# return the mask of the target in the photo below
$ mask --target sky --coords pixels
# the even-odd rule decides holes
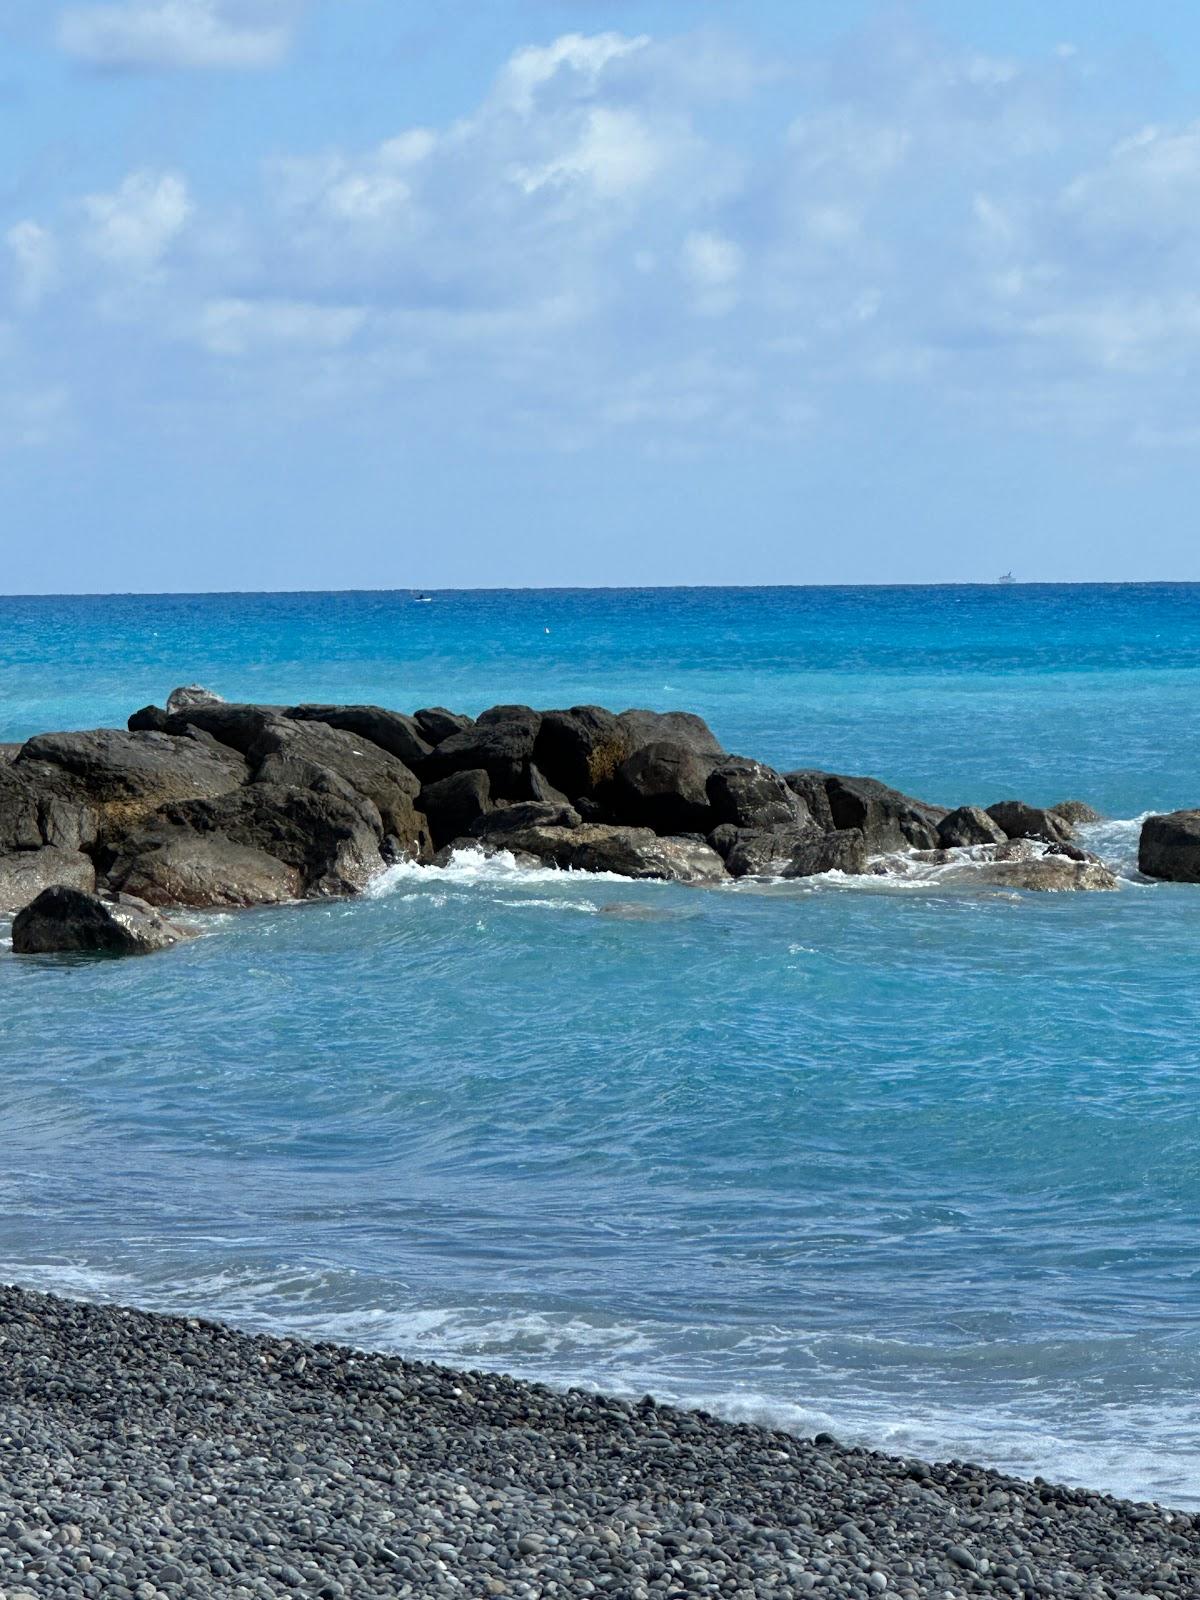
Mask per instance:
[[[1200,10],[1193,1],[957,0],[438,0],[0,0],[0,591],[12,593],[574,585],[973,582],[1010,570],[1027,581],[1200,580]]]

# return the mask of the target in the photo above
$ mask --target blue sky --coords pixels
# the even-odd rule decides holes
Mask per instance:
[[[574,584],[976,581],[1010,568],[1027,580],[1200,579],[1200,540],[1193,529],[1200,449],[1200,17],[1194,4],[944,0],[882,6],[847,0],[449,0],[438,6],[394,0],[0,0],[0,498],[5,592]]]

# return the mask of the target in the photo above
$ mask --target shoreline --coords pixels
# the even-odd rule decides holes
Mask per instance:
[[[1115,1600],[1200,1593],[1200,1516],[952,1461],[936,1465],[668,1406],[550,1388],[488,1372],[460,1371],[339,1345],[244,1332],[213,1322],[68,1299],[9,1286],[0,1288],[0,1498],[0,1592],[5,1595],[261,1596],[610,1595],[635,1600],[670,1594],[856,1596],[1076,1595]]]

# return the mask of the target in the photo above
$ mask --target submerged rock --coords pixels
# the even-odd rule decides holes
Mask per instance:
[[[11,915],[32,902],[46,888],[61,885],[92,892],[96,885],[96,872],[92,860],[82,852],[44,845],[41,849],[22,850],[0,855],[0,915]]]
[[[77,953],[116,955],[146,954],[167,948],[189,936],[184,930],[171,923],[142,900],[124,894],[100,896],[74,888],[60,886],[48,888],[15,916],[12,933],[13,951],[18,954]]]
[[[1200,810],[1181,810],[1167,814],[1152,815],[1144,821],[1140,835],[1138,862],[1139,870],[1148,877],[1182,883],[1200,883]]]
[[[1119,881],[1115,874],[1101,862],[1092,859],[1078,860],[1064,854],[1049,854],[1024,860],[998,860],[981,865],[975,873],[975,881],[1005,888],[1050,892],[1075,891],[1111,891],[1119,888]]]

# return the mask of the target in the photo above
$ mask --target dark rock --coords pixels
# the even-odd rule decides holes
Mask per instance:
[[[99,834],[108,837],[120,836],[137,827],[162,804],[174,800],[215,797],[237,788],[246,778],[246,766],[232,751],[191,738],[178,738],[161,733],[103,729],[84,732],[39,735],[24,744],[11,771],[30,774],[37,783],[47,782],[46,769],[53,769],[62,791],[60,799],[90,806],[99,818]],[[57,815],[55,842],[63,842],[70,825],[64,812]]]
[[[72,851],[91,846],[97,837],[98,819],[95,809],[79,797],[79,782],[56,766],[35,762],[17,763],[15,759],[0,765],[0,851],[37,849],[43,845],[53,845]]]
[[[239,844],[218,833],[198,833],[187,827],[161,824],[124,842],[107,874],[108,885],[159,907],[179,905],[197,908],[240,907],[279,903],[299,898],[303,882],[300,870],[257,848]]]
[[[424,738],[415,719],[401,713],[370,705],[333,706],[304,704],[288,708],[284,715],[290,719],[311,722],[316,721],[365,739],[397,758],[412,770],[420,771],[432,750],[432,744]]]
[[[1069,842],[1073,835],[1072,825],[1061,816],[1047,809],[1034,807],[1018,800],[1006,800],[987,807],[987,815],[997,823],[1009,839],[1029,838],[1053,842]]]
[[[247,752],[253,782],[330,791],[318,775],[323,771],[334,773],[360,795],[372,802],[380,814],[384,833],[398,839],[405,853],[420,860],[432,854],[427,823],[415,804],[421,783],[404,763],[365,737],[336,728],[324,722],[286,719],[270,723]]]
[[[865,853],[861,834],[856,829],[846,838],[836,833],[827,835],[814,827],[767,829],[741,828],[726,823],[710,834],[710,843],[724,859],[728,871],[735,879],[748,876],[765,877],[802,876],[835,868],[855,872],[864,871]],[[798,864],[805,869],[800,872],[793,870]]]
[[[677,743],[657,742],[644,745],[621,764],[611,785],[605,787],[604,802],[622,822],[649,827],[664,834],[710,831],[714,821],[706,784],[714,764],[713,756],[696,754],[689,746]]]
[[[169,715],[163,708],[150,704],[136,711],[128,718],[127,727],[129,731],[139,731],[168,732]]]
[[[35,900],[17,913],[12,928],[13,951],[18,954],[83,953],[116,955],[145,954],[170,947],[188,935],[141,900],[123,895],[101,897],[76,888],[58,886],[45,889]]]
[[[1082,801],[1069,799],[1055,804],[1049,808],[1049,812],[1072,827],[1097,823],[1103,820],[1102,815],[1087,803]]]
[[[946,808],[934,806],[906,795],[874,779],[833,774],[826,777],[825,788],[835,829],[860,829],[871,853],[900,849],[929,849],[939,845],[938,824],[947,813]]]
[[[168,715],[175,715],[189,712],[198,708],[224,704],[223,697],[199,685],[176,687],[169,695],[166,708]]]
[[[541,723],[541,715],[527,707],[498,707],[482,714],[475,724],[443,740],[433,751],[425,767],[426,781],[432,781],[456,771],[482,769],[488,773],[493,798],[522,799],[527,797],[529,785],[528,771]]]
[[[699,756],[721,756],[725,754],[723,748],[703,719],[692,713],[675,711],[663,712],[639,709],[631,709],[620,713],[617,719],[624,732],[631,754],[648,744],[666,742],[684,746]]]
[[[46,846],[41,848],[22,850],[0,855],[0,915],[11,915],[33,901],[45,888],[60,885],[93,892],[96,885],[96,874],[91,858],[79,851]]]
[[[824,832],[834,831],[835,825],[826,787],[828,780],[834,775],[820,770],[806,769],[793,771],[783,774],[784,782],[806,804],[813,823]]]
[[[380,847],[385,832],[378,809],[332,772],[325,772],[325,786],[299,788],[259,781],[219,798],[168,805],[160,814],[161,823],[185,827],[201,834],[220,834],[230,841],[264,853],[298,870],[303,894],[314,896],[336,896],[360,892],[385,866]]]
[[[468,832],[473,824],[491,808],[491,787],[487,771],[478,769],[453,773],[422,789],[418,803],[427,820],[434,850],[439,850],[456,838]]]
[[[436,746],[456,733],[467,731],[475,725],[472,718],[449,711],[443,707],[421,708],[415,712],[413,718],[423,739],[431,746]]]
[[[581,821],[578,812],[568,805],[527,801],[498,808],[478,817],[467,831],[474,838],[488,841],[506,848],[525,848],[519,842],[522,835],[536,829],[551,827],[570,829],[579,826]],[[515,841],[511,846],[503,841]]]
[[[283,715],[283,707],[264,705],[232,703],[194,706],[185,712],[168,716],[166,732],[182,736],[191,727],[203,730],[219,743],[244,755],[261,736],[267,727],[279,721]]]
[[[571,805],[569,796],[549,782],[536,764],[531,762],[527,772],[528,783],[527,790],[529,798],[535,802],[563,805]]]
[[[612,779],[620,765],[633,750],[627,730],[613,713],[597,706],[578,706],[565,710],[552,710],[543,714],[534,753],[536,762],[549,781],[572,799],[593,795],[597,789]]]
[[[936,828],[941,847],[948,848],[970,846],[1000,842],[1007,837],[1003,829],[981,808],[974,806],[962,806],[943,817]]]
[[[731,824],[736,827],[763,830],[811,825],[812,819],[806,802],[789,786],[781,775],[765,765],[749,760],[739,759],[725,762],[713,769],[708,777],[706,788],[713,818],[717,824]]]
[[[1149,816],[1143,824],[1140,836],[1138,864],[1141,872],[1147,876],[1161,880],[1186,883],[1200,883],[1200,810],[1181,810],[1172,813]]]

